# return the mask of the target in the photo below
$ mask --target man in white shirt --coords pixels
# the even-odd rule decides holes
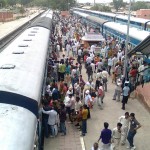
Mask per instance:
[[[109,75],[105,68],[103,68],[103,70],[101,74],[101,76],[102,78],[105,91],[107,92],[107,84]]]
[[[115,54],[112,60],[113,62],[113,67],[112,65],[113,69],[112,67],[113,71],[115,71],[115,67],[117,62],[118,62],[117,56]]]
[[[78,63],[80,63],[82,55],[82,51],[81,48],[79,48],[78,53],[78,60],[77,58]]]
[[[53,109],[49,111],[45,111],[42,107],[42,112],[46,114],[49,114],[48,123],[51,129],[51,134],[52,136],[50,137],[54,137],[56,133],[55,132],[54,124],[55,126],[58,122],[58,115],[56,111],[52,108]]]
[[[117,54],[117,56],[118,62],[122,57],[122,51],[120,49]]]
[[[73,57],[76,57],[77,49],[77,45],[75,43],[72,47],[72,53]]]
[[[116,87],[115,90],[113,98],[113,100],[116,100],[116,96],[117,97],[117,101],[121,101],[120,100],[122,89],[122,83],[120,79],[121,78],[117,79]]]
[[[89,55],[86,60],[86,63],[89,64],[92,62],[92,58],[89,56],[91,55]]]
[[[111,68],[113,65],[113,61],[111,56],[108,60],[108,72],[110,76],[111,74]]]
[[[67,57],[69,57],[69,55],[71,47],[69,43],[67,43],[66,48],[67,53]]]
[[[95,65],[93,60],[90,65],[91,65],[93,73],[95,73]]]
[[[142,83],[143,79],[144,72],[145,66],[144,65],[140,65],[138,69],[139,75],[139,82]]]
[[[119,145],[121,140],[121,136],[123,133],[123,131],[121,127],[122,127],[122,124],[121,123],[117,123],[117,127],[113,129],[112,134],[112,143],[114,143],[114,145],[113,150],[119,150]]]
[[[100,58],[100,60],[97,64],[97,68],[98,70],[102,70],[103,64],[102,60]]]
[[[124,116],[119,117],[118,123],[119,121],[122,125],[123,133],[121,137],[121,143],[123,146],[126,142],[128,132],[129,126],[130,121],[129,112],[126,112]]]
[[[90,115],[90,105],[93,101],[92,100],[92,96],[91,98],[90,91],[88,90],[86,90],[85,95],[84,104],[87,105],[88,113],[88,118],[92,117]]]
[[[90,52],[95,53],[95,50],[96,46],[95,45],[91,45]]]

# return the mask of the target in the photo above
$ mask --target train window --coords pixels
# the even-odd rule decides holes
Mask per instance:
[[[32,28],[35,30],[39,30],[39,28]]]
[[[31,31],[31,33],[37,33],[37,31]]]
[[[28,47],[28,45],[26,44],[20,44],[22,45],[18,45],[18,47]]]
[[[24,51],[15,51],[11,54],[24,54]]]
[[[28,36],[35,36],[35,34],[28,34]]]
[[[25,39],[22,41],[32,41],[32,39]]]
[[[9,64],[4,64],[6,65],[2,65],[0,68],[1,69],[14,69],[15,67],[15,65]]]

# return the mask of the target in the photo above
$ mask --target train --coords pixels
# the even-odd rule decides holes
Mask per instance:
[[[99,18],[114,22],[120,23],[124,25],[127,25],[128,23],[128,16],[126,15],[120,15],[112,13],[105,12],[95,11],[85,9],[77,8],[72,8],[71,11],[77,11],[88,14],[92,16],[99,17]],[[137,28],[138,29],[148,31],[150,32],[150,20],[146,19],[139,18],[133,17],[131,15],[130,20],[130,26],[133,27]]]
[[[73,15],[81,19],[82,23],[90,26],[96,28],[94,29],[99,29],[100,33],[106,38],[109,36],[113,36],[114,37],[119,41],[124,41],[126,40],[127,32],[127,25],[123,25],[119,23],[113,22],[93,16],[80,12],[76,11],[73,11]],[[141,42],[148,36],[150,35],[150,32],[142,30],[136,29],[138,28],[130,27],[129,30],[129,40],[132,48],[133,48],[139,44]]]
[[[40,141],[39,128],[40,121],[39,114],[42,92],[45,75],[45,71],[47,66],[47,56],[49,52],[49,42],[53,17],[53,10],[47,10],[38,18],[25,30],[4,49],[0,54],[0,150],[40,150],[41,145]]]

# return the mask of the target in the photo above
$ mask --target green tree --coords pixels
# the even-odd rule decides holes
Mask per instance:
[[[25,12],[25,9],[22,7],[20,7],[20,12],[22,15],[22,17]]]
[[[0,0],[0,9],[6,6],[7,5],[7,1],[5,0]]]
[[[137,1],[139,2],[132,3],[131,9],[135,11],[141,9],[149,9],[150,7],[146,4],[148,3],[141,1]]]
[[[124,3],[123,0],[113,0],[113,3],[114,7],[116,10],[117,11],[120,9],[118,8],[124,7]]]
[[[19,1],[15,0],[7,0],[7,4],[11,6],[16,5],[16,3]]]
[[[111,12],[111,8],[108,6],[97,4],[90,9],[93,10],[105,12]]]

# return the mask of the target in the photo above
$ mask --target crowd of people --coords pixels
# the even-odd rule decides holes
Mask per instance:
[[[64,18],[59,18],[59,22],[56,24],[54,29],[50,38],[52,51],[49,58],[45,95],[42,100],[43,108],[42,107],[45,138],[48,138],[49,136],[54,137],[60,132],[63,137],[67,134],[66,121],[76,126],[81,132],[81,136],[85,136],[87,132],[87,120],[91,118],[90,110],[97,104],[102,111],[103,108],[104,99],[107,94],[108,87],[107,86],[108,82],[111,78],[113,84],[115,84],[114,94],[112,100],[122,102],[122,109],[124,110],[131,92],[135,89],[137,83],[143,84],[148,81],[150,78],[148,74],[149,71],[147,63],[143,61],[143,58],[139,58],[136,56],[131,57],[128,62],[126,75],[123,73],[124,69],[125,58],[124,54],[125,48],[125,41],[120,42],[114,37],[108,36],[105,42],[101,42],[97,44],[93,43],[87,48],[85,49],[81,42],[81,38],[84,34],[86,32],[90,31],[90,27],[81,23],[81,20],[72,16],[66,19]],[[118,150],[119,144],[125,145],[127,139],[129,143],[129,148],[133,150],[135,147],[133,144],[133,139],[136,133],[136,130],[141,127],[140,123],[135,118],[135,114],[126,112],[124,116],[120,117],[117,124],[117,127],[112,130],[108,129],[109,124],[105,121],[104,127],[98,140],[102,140],[103,144],[101,150],[110,150],[113,146],[113,150]],[[94,143],[92,150],[98,150],[98,143]],[[101,53],[97,54],[96,51],[96,47],[101,47]],[[85,78],[84,69],[86,70],[87,80]],[[131,45],[129,44],[127,49],[131,49]]]

